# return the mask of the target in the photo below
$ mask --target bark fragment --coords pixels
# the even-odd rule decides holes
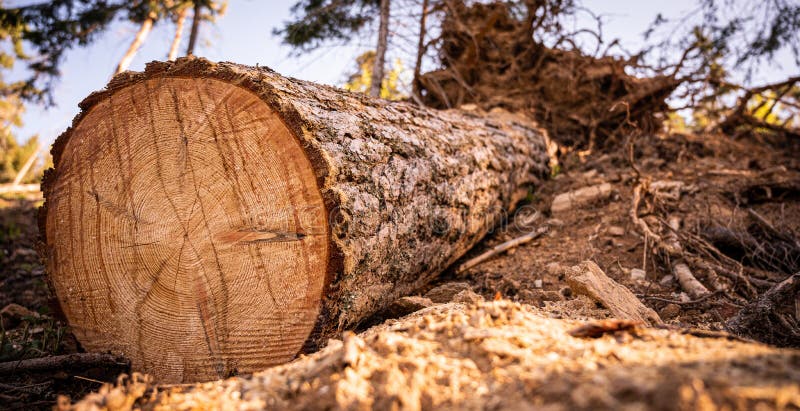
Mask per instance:
[[[637,321],[654,325],[662,322],[656,312],[643,305],[630,290],[610,279],[594,262],[586,261],[567,270],[567,282],[574,293],[585,295],[599,302],[609,309],[613,315],[619,319]]]

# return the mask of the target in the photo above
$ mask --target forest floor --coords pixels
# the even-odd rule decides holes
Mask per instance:
[[[722,333],[725,323],[764,292],[800,269],[797,251],[786,245],[800,234],[800,149],[793,143],[713,136],[676,135],[634,142],[635,149],[604,153],[563,155],[553,177],[532,193],[524,207],[459,262],[544,225],[547,234],[462,272],[451,268],[402,310],[375,319],[357,334],[348,334],[320,352],[264,372],[214,385],[163,387],[155,392],[142,378],[124,381],[87,398],[82,406],[141,405],[261,407],[270,406],[311,409],[380,407],[519,408],[538,406],[550,409],[601,408],[715,409],[721,406],[736,408],[800,409],[800,351],[747,342]],[[0,362],[78,352],[80,347],[64,325],[54,319],[43,267],[35,252],[37,199],[0,199],[0,306],[3,310]],[[60,394],[76,401],[126,369],[120,366],[74,367],[35,373],[11,372],[0,376],[0,408],[15,409],[51,408]],[[587,260],[594,261],[607,276],[628,288],[643,304],[653,309],[665,324],[654,328],[622,322],[598,323],[600,339],[573,336],[576,326],[613,316],[601,303],[578,293],[568,283],[567,269]],[[642,233],[642,223],[664,242],[670,237],[682,244],[687,264],[710,293],[697,299],[675,279],[672,269],[677,262]],[[551,211],[551,203],[560,193],[605,183],[611,189],[588,204],[573,204],[564,211]],[[800,347],[799,341],[760,334],[756,328],[750,338]],[[784,308],[800,318],[800,301]],[[672,218],[682,223],[672,236],[667,223]],[[404,319],[391,318],[422,308]]]

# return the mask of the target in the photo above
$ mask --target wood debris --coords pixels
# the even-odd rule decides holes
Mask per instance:
[[[555,319],[531,307],[503,300],[468,305],[448,304],[434,311],[411,315],[388,325],[377,326],[359,335],[345,334],[344,342],[335,340],[321,351],[287,364],[249,375],[214,382],[163,387],[126,382],[106,386],[74,406],[75,410],[120,409],[112,405],[135,405],[144,409],[409,409],[756,409],[783,401],[787,408],[800,407],[800,377],[791,365],[800,361],[800,352],[722,338],[699,338],[669,329],[638,328],[634,321],[602,321],[576,334],[592,336],[594,331],[603,333],[595,338],[571,338],[565,336],[586,323],[571,320]],[[704,398],[678,395],[696,385],[702,380]],[[627,337],[634,330],[637,336],[620,343],[615,332]],[[751,396],[747,390],[753,386],[764,389],[758,396]]]
[[[611,184],[607,183],[585,187],[557,195],[554,199],[551,206],[551,212],[555,213],[565,211],[591,203],[600,200],[608,198],[611,194],[612,188]]]
[[[483,253],[465,262],[456,269],[456,273],[461,273],[480,264],[485,261],[503,252],[531,241],[539,237],[547,232],[548,228],[546,225],[524,235],[502,243]]]
[[[636,321],[654,325],[662,322],[657,313],[640,302],[630,290],[611,279],[592,261],[587,261],[572,267],[567,270],[567,282],[572,290],[577,294],[585,295],[602,304],[616,317],[620,319]]]
[[[568,331],[568,334],[577,338],[598,338],[606,334],[614,334],[622,332],[629,332],[636,334],[636,328],[642,324],[640,322],[627,320],[613,319],[608,319],[589,322],[578,327],[572,329]]]

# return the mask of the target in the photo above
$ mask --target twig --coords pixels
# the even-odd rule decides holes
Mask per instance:
[[[105,384],[108,382],[101,381],[99,380],[86,377],[77,375],[75,375],[74,378],[91,382],[99,384]]]
[[[698,298],[692,300],[686,301],[675,300],[654,296],[640,295],[636,296],[643,299],[658,301],[680,305],[688,305],[697,304],[705,301],[713,297],[724,293],[724,290],[718,290],[714,292],[706,294]]]
[[[770,233],[774,235],[778,238],[786,240],[793,243],[800,250],[800,243],[796,239],[791,237],[784,234],[778,230],[764,217],[751,208],[747,209],[748,214],[752,217],[761,225],[767,229]]]
[[[524,235],[502,243],[483,253],[465,262],[456,269],[456,274],[461,273],[480,264],[489,259],[503,252],[536,239],[548,231],[548,227],[544,226],[539,228]]]
[[[0,375],[4,375],[19,372],[40,372],[63,368],[72,367],[103,366],[112,366],[127,367],[130,363],[123,357],[100,353],[75,353],[73,354],[36,358],[14,361],[0,363]]]

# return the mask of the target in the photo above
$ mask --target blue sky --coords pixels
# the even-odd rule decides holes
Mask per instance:
[[[280,44],[280,40],[272,35],[272,30],[289,18],[293,0],[230,0],[227,13],[214,25],[205,25],[201,31],[201,41],[195,54],[217,61],[227,60],[245,64],[267,66],[285,75],[327,84],[342,85],[345,73],[352,70],[356,56],[372,45],[373,39],[369,37],[358,39],[353,44],[343,47],[328,47],[302,57],[289,57],[290,49]],[[138,28],[131,24],[120,23],[115,25],[90,47],[71,50],[62,66],[62,76],[55,91],[56,107],[45,108],[36,106],[29,106],[23,118],[24,125],[16,131],[17,138],[23,141],[33,135],[38,135],[43,143],[50,144],[69,124],[78,111],[77,104],[92,91],[103,88]],[[634,50],[641,45],[642,34],[659,11],[667,16],[678,16],[696,6],[696,1],[672,0],[668,2],[656,2],[629,0],[588,0],[583,2],[585,7],[602,16],[605,22],[604,31],[606,38],[620,38],[627,48]],[[157,25],[136,57],[130,69],[141,70],[148,61],[165,59],[172,38],[174,27],[170,22]],[[786,67],[771,67],[758,80],[786,77],[790,71],[798,69],[787,60]]]

